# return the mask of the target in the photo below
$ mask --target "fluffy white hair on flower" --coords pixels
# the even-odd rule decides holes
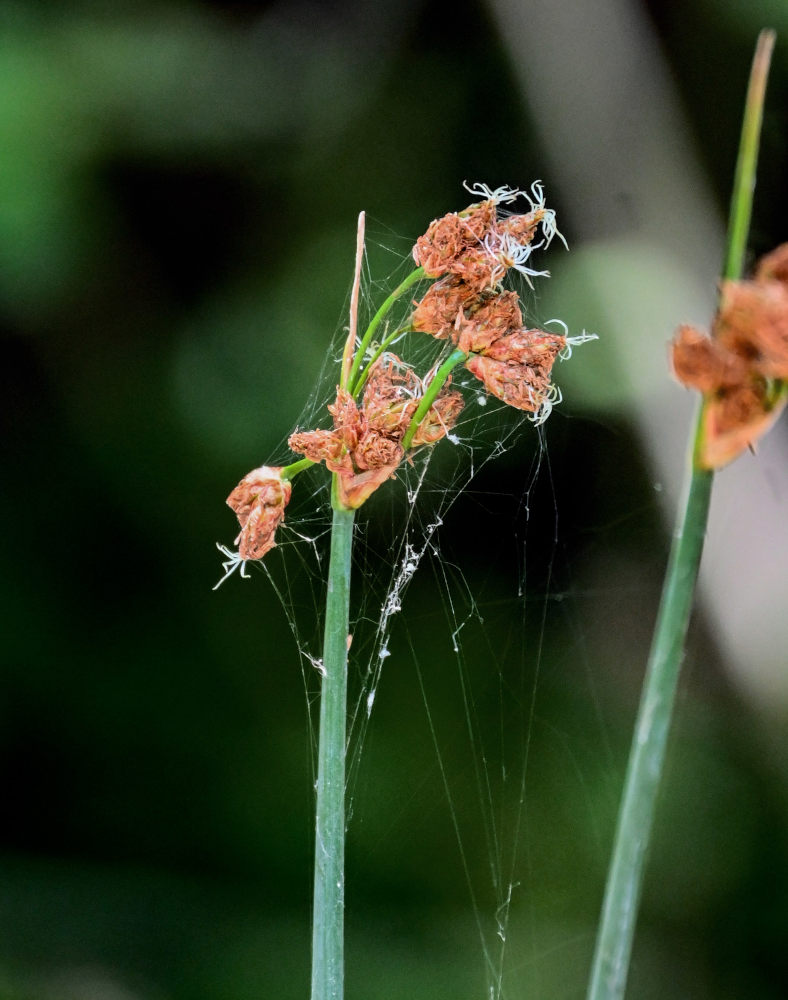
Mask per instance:
[[[592,341],[599,339],[598,335],[584,331],[573,337],[568,337],[568,327],[565,322],[557,318],[546,320],[544,325],[547,326],[554,323],[560,325],[563,329],[563,335],[565,339],[565,347],[559,352],[558,356],[562,361],[571,359],[573,347]]]
[[[556,214],[554,210],[546,208],[544,189],[541,180],[536,180],[531,184],[530,193],[520,192],[529,203],[531,212],[540,211],[542,231],[544,238],[544,246],[548,247],[555,235],[561,240],[568,251],[567,241],[557,228],[556,221]]]
[[[505,185],[494,189],[484,184],[478,183],[470,185],[464,180],[463,185],[470,194],[483,200],[492,200],[496,205],[510,203],[516,200],[523,192],[518,189],[512,189]]]
[[[226,546],[216,543],[217,548],[227,559],[221,564],[224,571],[224,575],[212,589],[216,590],[240,567],[240,576],[245,579],[249,579],[249,575],[246,571],[247,567],[247,560],[243,559],[238,551],[232,551]]]
[[[548,391],[542,399],[539,409],[529,418],[535,426],[540,426],[547,420],[551,413],[554,406],[559,404],[562,400],[562,394],[560,388],[556,384],[551,384]]]
[[[539,249],[543,244],[520,244],[509,234],[500,235],[496,233],[485,237],[484,248],[507,268],[513,268],[524,275],[529,284],[531,277],[549,277],[550,271],[540,271],[527,267],[526,263],[535,249]]]

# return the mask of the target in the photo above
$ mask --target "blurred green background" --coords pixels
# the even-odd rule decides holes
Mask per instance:
[[[535,303],[537,321],[556,316],[601,334],[559,376],[566,398],[546,427],[548,455],[524,513],[535,434],[483,470],[441,529],[444,557],[458,566],[485,619],[462,633],[479,739],[461,751],[464,714],[448,622],[426,563],[409,590],[354,781],[347,888],[347,998],[486,998],[481,942],[415,668],[426,687],[481,914],[494,912],[472,758],[491,743],[518,745],[535,691],[520,839],[506,953],[505,998],[583,997],[621,781],[670,531],[691,402],[668,378],[664,346],[677,322],[709,320],[746,80],[756,33],[765,24],[780,31],[769,94],[751,245],[757,254],[788,238],[788,10],[782,0],[516,2],[245,2],[41,2],[0,7],[0,323],[3,339],[2,599],[0,997],[16,1000],[214,1000],[308,995],[313,791],[307,693],[288,619],[264,574],[211,591],[220,571],[214,541],[233,538],[226,494],[250,467],[277,459],[322,366],[327,344],[345,318],[358,210],[367,209],[372,277],[387,280],[431,218],[463,206],[462,180],[524,186],[541,176],[572,251],[551,253],[552,282]],[[785,423],[759,453],[720,475],[699,614],[693,627],[637,937],[629,996],[783,998],[788,980],[788,740]],[[314,647],[314,577],[293,572],[291,597],[306,641]],[[363,514],[369,554],[387,548],[386,528]],[[500,677],[524,698],[499,697]]]

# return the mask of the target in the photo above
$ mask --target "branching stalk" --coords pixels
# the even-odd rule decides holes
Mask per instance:
[[[347,383],[353,395],[356,395],[363,381],[357,378],[364,355],[371,342],[378,327],[386,315],[398,299],[410,288],[425,277],[423,268],[419,267],[412,271],[383,302],[373,317],[363,336],[357,349]]]
[[[691,461],[684,493],[685,498],[675,531],[630,754],[587,997],[591,1000],[620,1000],[624,995],[642,883],[643,867],[651,831],[655,803],[663,766],[681,659],[705,535],[713,477],[713,472],[700,468],[696,460],[702,424],[702,407],[696,420]],[[741,275],[750,219],[766,81],[775,36],[773,31],[764,31],[759,35],[747,96],[731,206],[723,277],[737,280]]]
[[[426,415],[454,367],[461,362],[466,361],[469,355],[465,352],[458,349],[453,351],[438,369],[431,381],[412,417],[402,441],[403,448],[407,450],[410,446],[411,442],[420,423]]]

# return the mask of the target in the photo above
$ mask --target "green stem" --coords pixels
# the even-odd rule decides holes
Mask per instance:
[[[674,537],[632,745],[608,878],[587,1000],[610,1000],[623,997],[625,988],[641,888],[644,861],[651,830],[656,796],[662,771],[682,652],[704,539],[713,477],[710,471],[694,470],[690,479],[683,519]]]
[[[713,472],[700,468],[695,460],[702,427],[702,405],[695,422],[691,463],[684,492],[686,499],[674,535],[628,764],[587,996],[588,1000],[620,1000],[624,996],[642,884],[644,861],[650,838],[656,798],[661,777],[681,661],[708,518]],[[724,273],[726,279],[740,278],[750,219],[766,79],[775,33],[762,31],[758,41],[747,96],[730,215]]]
[[[286,480],[291,480],[301,472],[311,467],[316,464],[312,459],[304,458],[282,468],[282,478]]]
[[[425,277],[424,269],[420,267],[410,273],[392,292],[383,302],[373,317],[363,336],[356,352],[352,367],[346,384],[353,387],[352,391],[355,396],[357,390],[356,379],[365,353],[380,323],[398,299],[410,288]]]
[[[375,363],[388,348],[395,341],[401,336],[413,330],[410,324],[397,329],[380,343],[360,373],[353,387],[352,396],[357,397],[366,382],[370,372]]]
[[[414,414],[402,439],[402,447],[407,451],[418,427],[443,386],[454,367],[468,358],[468,353],[456,349],[438,369]]]
[[[346,705],[351,558],[354,512],[335,507],[333,517],[325,619],[318,758],[313,919],[312,980],[311,1000],[342,1000],[344,973],[344,892]]]

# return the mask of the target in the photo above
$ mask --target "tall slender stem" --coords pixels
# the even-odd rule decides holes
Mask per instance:
[[[683,511],[677,521],[630,754],[589,985],[588,1000],[620,1000],[624,996],[642,884],[644,861],[650,838],[656,798],[663,766],[682,654],[705,535],[714,473],[699,467],[695,460],[701,433],[702,405],[696,420]],[[766,30],[759,35],[747,96],[733,193],[723,276],[732,279],[740,277],[749,227],[766,80],[775,33]]]
[[[313,918],[312,982],[311,1000],[342,1000],[344,977],[344,893],[346,706],[351,558],[354,512],[335,508],[333,515],[324,636],[318,759]]]

